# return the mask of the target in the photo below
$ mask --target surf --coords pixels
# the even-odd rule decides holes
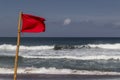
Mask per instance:
[[[115,72],[101,71],[94,71],[80,70],[65,69],[58,69],[54,67],[47,68],[43,67],[39,68],[29,67],[25,67],[27,68],[18,68],[18,74],[69,74],[84,75],[120,75],[120,73],[119,72]],[[0,74],[13,74],[13,68],[0,68]]]
[[[26,50],[47,50],[51,49],[56,50],[69,49],[80,49],[85,48],[89,49],[94,48],[109,49],[120,49],[120,43],[116,43],[114,44],[93,44],[79,45],[47,45],[33,46],[20,45],[20,50],[23,50],[21,51]],[[0,46],[0,50],[9,51],[15,51],[16,49],[16,45],[8,44],[1,44]]]

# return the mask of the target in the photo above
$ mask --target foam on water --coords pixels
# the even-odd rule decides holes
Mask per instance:
[[[115,43],[117,44],[90,44],[84,45],[80,45],[74,46],[73,44],[74,48],[97,48],[110,49],[120,49],[120,43]],[[53,45],[47,45],[41,46],[43,45],[37,46],[25,46],[21,45],[20,48],[20,50],[45,50],[54,49],[55,46]],[[1,45],[0,46],[0,50],[3,50],[8,51],[6,50],[11,51],[15,51],[16,49],[16,45],[8,44],[3,44]]]
[[[101,55],[97,56],[84,56],[80,57],[76,56],[22,56],[25,58],[38,58],[51,59],[66,59],[79,60],[92,60],[103,59],[106,60],[113,59],[117,60],[115,59],[120,59],[120,56],[108,56],[104,55]]]
[[[120,49],[120,43],[115,43],[117,44],[87,44],[91,47],[93,48],[97,48],[110,49]]]
[[[46,46],[48,45],[44,46],[25,46],[21,45],[20,48],[20,50],[42,50],[53,49],[55,47],[53,46]],[[5,50],[12,51],[16,50],[16,45],[6,44],[2,44],[4,45],[0,45],[0,50]]]
[[[46,67],[39,68],[29,67],[27,68],[20,68],[18,69],[18,73],[27,74],[25,73],[29,74],[32,73],[33,74],[37,74],[35,73],[40,74],[72,74],[85,75],[120,75],[120,73],[116,72],[110,72],[96,71],[92,71],[82,70],[78,70],[64,69],[57,69],[53,67],[49,68],[44,68]],[[15,69],[0,68],[0,74],[13,74],[13,70]]]
[[[37,58],[52,59],[61,59],[65,58],[66,59],[81,60],[86,60],[101,59],[106,59],[104,60],[113,59],[120,59],[120,52],[119,54],[120,50],[118,49],[120,45],[120,44],[95,44],[97,45],[93,44],[89,44],[87,45],[82,48],[80,48],[81,45],[76,46],[79,48],[73,49],[66,49],[58,50],[54,50],[54,46],[53,45],[39,46],[23,46],[23,44],[20,48],[20,51],[19,56],[26,58]],[[14,45],[6,44],[2,44],[4,45],[0,45],[0,54],[1,58],[3,56],[15,56],[15,54],[16,46]],[[91,48],[86,47],[86,46],[90,46]]]
[[[25,73],[30,74],[28,73],[48,74],[74,74],[99,75],[120,75],[120,69],[119,71],[120,63],[120,43],[119,39],[96,39],[88,39],[90,38],[82,39],[63,39],[57,40],[54,38],[52,39],[48,39],[44,40],[41,42],[37,39],[32,39],[34,40],[28,42],[28,39],[23,40],[23,41],[20,46],[19,57],[19,64],[18,73]],[[6,41],[1,42],[0,47],[0,64],[1,62],[0,69],[0,74],[13,74],[14,68],[13,70],[14,64],[14,59],[16,48],[15,41],[12,41],[8,39],[6,39]],[[110,72],[103,72],[105,71],[112,71]],[[36,40],[35,43],[33,41]]]

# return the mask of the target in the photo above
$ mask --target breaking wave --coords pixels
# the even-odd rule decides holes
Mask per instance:
[[[51,56],[36,56],[32,55],[34,56],[31,56],[27,55],[29,56],[21,55],[18,57],[21,59],[44,59],[49,60],[50,59],[54,59],[59,60],[64,59],[68,60],[66,59],[71,60],[115,60],[120,61],[120,56],[110,56],[104,55],[100,55],[96,56],[98,55],[88,56],[53,56],[55,55]],[[10,59],[14,60],[15,56],[11,56],[7,55],[8,56],[0,56],[1,59],[8,60],[12,60]]]
[[[95,56],[22,56],[25,58],[34,58],[47,59],[65,59],[78,60],[97,60],[101,59],[108,60],[112,59],[116,60],[120,60],[120,56],[111,56],[101,55],[97,56],[93,55]]]
[[[87,45],[90,46],[92,48],[97,48],[110,49],[120,49],[120,43],[116,44],[91,44]]]
[[[20,48],[20,50],[42,50],[53,49],[55,47],[53,46],[25,46],[21,45]],[[12,51],[16,50],[16,45],[6,44],[2,44],[4,45],[0,45],[0,50],[5,50]]]
[[[44,67],[40,68],[29,67],[25,68],[18,68],[18,73],[23,74],[27,74],[25,73],[29,74],[33,73],[32,74],[40,73],[38,74],[70,74],[85,75],[120,75],[120,73],[118,72],[110,72],[104,71],[106,72],[102,71],[94,71],[80,70],[65,69],[57,69],[54,67],[46,68]],[[13,70],[14,72],[13,68],[0,68],[0,74],[13,74]]]
[[[22,45],[20,46],[20,50],[48,50],[52,49],[56,50],[69,49],[80,49],[85,48],[89,49],[92,48],[96,48],[109,49],[120,49],[120,43],[116,43],[118,44],[94,44],[80,45],[47,45],[33,46],[26,46]],[[0,50],[1,50],[8,51],[6,50],[11,51],[15,51],[16,49],[16,45],[7,44],[3,44],[1,45],[0,46]]]
[[[37,72],[33,72],[35,71],[39,71],[38,72],[39,73],[45,73],[43,72],[39,72],[43,70],[43,71],[47,71],[46,73],[52,72],[52,70],[57,72],[53,72],[53,73],[60,74],[60,72],[65,70],[66,73],[67,70],[70,71],[69,74],[78,74],[76,73],[82,70],[101,71],[107,71],[120,72],[119,68],[120,64],[120,56],[107,56],[103,55],[95,56],[81,56],[83,57],[77,56],[25,56],[23,55],[19,57],[19,63],[20,61],[19,65],[20,71],[18,72],[23,73],[37,73]],[[2,69],[1,71],[0,69],[0,73],[2,73],[3,69],[6,68],[5,71],[5,72],[9,72],[13,70],[10,69],[13,68],[14,62],[14,58],[16,57],[12,56],[0,56],[0,61],[1,65],[0,66]],[[26,67],[30,67],[31,68],[26,68]],[[9,71],[6,71],[7,70]]]

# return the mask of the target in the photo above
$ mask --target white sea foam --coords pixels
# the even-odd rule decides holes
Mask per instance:
[[[21,45],[20,48],[20,50],[42,50],[53,49],[55,47],[53,46],[46,46],[48,45],[44,46],[25,46]],[[0,50],[8,51],[6,50],[11,51],[17,50],[16,49],[16,45],[6,44],[2,44],[4,45],[0,45]]]
[[[94,71],[80,70],[64,69],[57,69],[53,67],[49,68],[41,67],[43,68],[37,68],[29,67],[27,68],[18,68],[18,73],[20,73],[27,74],[25,73],[30,74],[30,73],[34,74],[38,73],[39,74],[72,74],[85,75],[120,75],[120,73],[118,72],[108,72],[98,71]],[[15,69],[0,68],[0,74],[13,74],[13,70]]]
[[[115,43],[117,44],[88,44],[88,46],[90,46],[92,48],[97,48],[110,49],[120,49],[120,43]]]
[[[120,43],[115,43],[117,44],[94,44],[82,45],[78,46],[80,45],[76,46],[79,48],[80,46],[80,48],[85,47],[89,48],[87,47],[92,48],[97,48],[110,49],[120,49]],[[20,45],[20,50],[43,50],[54,49],[54,45],[47,45],[41,46],[43,45],[37,46],[26,46]],[[1,50],[8,51],[6,50],[11,51],[15,51],[16,49],[16,45],[7,44],[3,44],[1,45],[0,46],[0,50]]]
[[[20,46],[20,49],[23,50],[44,50],[53,49],[55,47],[53,46]]]
[[[22,56],[25,58],[37,58],[50,59],[66,59],[79,60],[94,60],[105,59],[103,60],[116,59],[116,60],[119,59],[120,61],[120,56],[108,56],[104,55],[101,55],[97,56],[84,56],[80,57],[76,56]]]
[[[106,60],[113,59],[120,59],[120,55],[119,51],[120,51],[118,48],[119,48],[120,44],[95,44],[97,45],[93,44],[89,44],[85,46],[89,46],[91,47],[90,49],[86,48],[80,49],[76,49],[70,50],[72,49],[63,50],[65,49],[61,50],[56,50],[52,49],[55,47],[51,45],[50,47],[49,45],[43,46],[20,46],[20,52],[19,56],[26,58],[37,58],[52,59],[64,59],[62,58],[66,59],[81,60],[87,60],[102,59]],[[15,55],[15,51],[16,47],[15,45],[5,44],[1,45],[0,46],[0,50],[1,54],[0,55],[9,56],[13,56]],[[101,49],[102,48],[104,49]]]
[[[2,44],[4,45],[0,45],[0,50],[6,50],[4,51],[9,50],[15,50],[16,48],[16,46],[15,45],[7,44]]]

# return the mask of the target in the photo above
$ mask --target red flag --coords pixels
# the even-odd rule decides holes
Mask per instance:
[[[33,33],[41,32],[45,32],[45,22],[44,24],[45,19],[40,17],[27,14],[22,14],[22,28],[21,32],[35,32]]]

